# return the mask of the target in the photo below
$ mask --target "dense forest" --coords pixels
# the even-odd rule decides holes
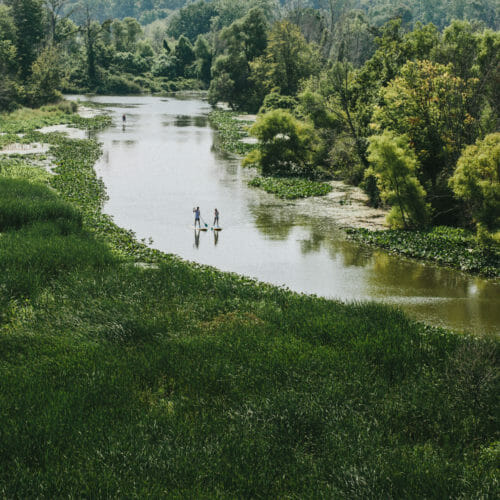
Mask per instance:
[[[272,0],[234,1],[225,0],[186,2],[171,0],[129,1],[9,0],[0,3],[0,70],[4,76],[0,84],[0,109],[9,110],[19,105],[36,106],[59,99],[61,91],[113,93],[162,92],[185,89],[207,89],[210,103],[226,102],[235,110],[260,113],[252,132],[261,145],[247,156],[244,163],[256,166],[266,175],[323,179],[335,177],[365,188],[373,205],[384,203],[392,207],[389,221],[392,227],[417,228],[441,224],[475,227],[482,242],[490,241],[500,227],[498,181],[500,84],[499,3],[490,0],[421,2],[328,0],[276,2]]]

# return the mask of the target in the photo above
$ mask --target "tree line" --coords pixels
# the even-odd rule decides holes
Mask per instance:
[[[143,26],[133,17],[102,19],[114,3],[91,0],[6,0],[0,7],[0,109],[10,109],[18,105],[36,106],[59,99],[60,91],[118,93],[159,92],[184,88],[207,88],[210,102],[226,101],[233,109],[259,113],[260,118],[251,132],[259,138],[259,146],[245,161],[260,168],[263,174],[315,178],[340,178],[365,189],[374,205],[383,202],[392,206],[391,225],[411,228],[443,223],[476,226],[482,235],[494,234],[499,226],[498,162],[500,33],[489,28],[499,21],[492,3],[447,2],[448,14],[461,5],[460,17],[469,17],[474,11],[489,12],[488,22],[455,20],[443,29],[432,23],[412,22],[413,17],[404,14],[401,2],[307,1],[223,0],[168,3],[173,10],[166,18]],[[397,16],[378,25],[371,10],[377,6],[396,8]],[[445,2],[436,1],[434,10],[425,2],[418,2],[422,19],[425,5],[435,14]],[[149,2],[132,2],[135,14]],[[166,2],[152,1],[148,3],[155,9]],[[125,9],[126,2],[115,2]]]

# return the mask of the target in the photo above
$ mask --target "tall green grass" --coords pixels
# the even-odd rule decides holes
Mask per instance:
[[[206,267],[184,262],[149,249],[100,213],[106,191],[91,168],[100,151],[96,143],[55,137],[51,139],[58,173],[50,182],[61,193],[58,199],[47,186],[0,181],[0,193],[15,193],[19,198],[72,204],[81,213],[83,227],[71,216],[38,220],[34,216],[0,234],[0,496],[11,498],[109,497],[141,498],[495,498],[499,482],[499,341],[468,337],[414,323],[396,309],[374,304],[345,304],[299,294]],[[137,267],[135,260],[154,262],[154,268]]]
[[[25,225],[41,221],[67,221],[77,226],[81,227],[82,218],[80,213],[72,206],[58,198],[55,193],[49,190],[47,186],[32,183],[28,181],[20,179],[4,179],[0,178],[0,191],[2,195],[0,199],[0,232],[10,229],[17,229]]]

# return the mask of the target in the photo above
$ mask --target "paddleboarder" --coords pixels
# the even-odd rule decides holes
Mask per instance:
[[[195,219],[194,226],[196,229],[196,225],[198,222],[198,226],[201,230],[200,216],[201,217],[200,209],[201,208],[197,207],[192,209],[195,215]]]
[[[219,225],[219,212],[217,208],[215,208],[214,213],[214,220],[213,225],[214,227],[218,227]]]

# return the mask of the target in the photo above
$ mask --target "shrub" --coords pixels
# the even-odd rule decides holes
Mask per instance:
[[[310,124],[297,120],[287,111],[279,109],[258,117],[257,121],[250,130],[250,134],[258,138],[259,142],[258,147],[245,158],[244,164],[260,166],[263,175],[300,176],[310,177],[314,175],[313,157],[318,146],[318,142],[314,129]]]

